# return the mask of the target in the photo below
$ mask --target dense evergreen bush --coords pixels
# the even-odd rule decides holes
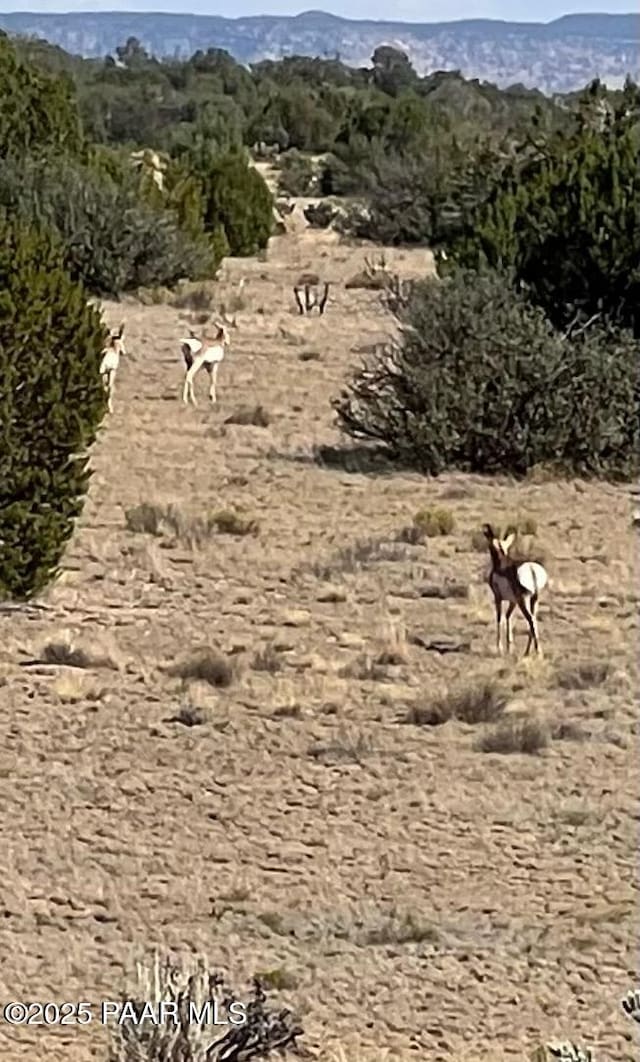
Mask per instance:
[[[83,282],[92,293],[112,295],[140,286],[171,285],[181,278],[196,279],[213,275],[218,262],[212,242],[203,232],[200,237],[180,225],[176,211],[155,206],[141,196],[138,174],[126,171],[118,182],[107,171],[59,157],[42,160],[30,158],[0,162],[0,205],[15,211],[25,219],[34,218],[57,233],[64,248],[64,264],[73,278]]]
[[[31,151],[45,152],[54,149],[77,155],[82,151],[83,143],[80,121],[71,79],[64,71],[49,77],[34,64],[19,57],[13,42],[0,30],[0,158]]]
[[[205,222],[209,231],[214,233],[222,227],[232,255],[245,256],[254,254],[265,247],[272,232],[273,220],[273,198],[265,182],[259,173],[242,154],[233,152],[220,157],[211,164],[206,173],[202,175],[205,201]]]
[[[556,331],[540,309],[533,306],[513,285],[513,277],[497,271],[456,270],[445,280],[430,279],[416,284],[408,294],[390,299],[402,331],[398,345],[357,370],[335,404],[340,426],[351,436],[380,442],[393,456],[426,473],[436,474],[450,468],[486,473],[507,472],[522,475],[536,465],[549,463],[586,475],[630,476],[639,468],[640,444],[639,348],[630,333],[593,326],[565,336]]]
[[[317,179],[314,166],[310,158],[304,155],[296,149],[292,149],[280,157],[279,166],[279,188],[282,193],[294,196],[311,196],[317,194]]]
[[[50,582],[82,507],[89,479],[86,456],[106,407],[98,370],[105,334],[97,311],[87,305],[85,292],[62,267],[62,250],[47,232],[0,217],[0,540],[0,595],[24,599],[39,592]]]
[[[596,81],[581,98],[568,126],[547,134],[533,128],[528,137],[517,145],[510,163],[497,177],[486,198],[477,202],[468,214],[464,231],[453,250],[458,263],[476,268],[481,263],[514,268],[516,279],[525,283],[532,297],[559,327],[565,327],[577,311],[587,316],[597,313],[640,334],[640,90],[630,82],[615,101],[608,100],[605,91]]]

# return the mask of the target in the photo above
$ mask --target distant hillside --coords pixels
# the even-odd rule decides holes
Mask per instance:
[[[294,17],[260,16],[234,19],[186,14],[107,12],[77,12],[65,14],[14,13],[0,14],[0,27],[9,32],[42,37],[70,52],[87,57],[99,57],[112,52],[132,35],[154,56],[187,58],[198,49],[217,47],[226,49],[244,64],[287,55],[339,56],[346,64],[367,65],[373,51],[379,44],[391,44],[406,51],[419,75],[442,69],[458,69],[464,76],[488,81],[504,86],[519,83],[548,92],[565,92],[580,88],[596,76],[612,87],[619,87],[627,74],[640,79],[640,15],[574,14],[549,23],[520,23],[482,19],[435,23],[355,21],[313,10]]]

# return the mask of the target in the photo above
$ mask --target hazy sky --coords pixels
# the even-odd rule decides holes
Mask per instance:
[[[327,11],[350,18],[392,19],[427,22],[479,17],[523,21],[531,20],[545,22],[569,13],[580,12],[634,13],[634,0],[529,0],[406,0],[342,0],[328,0],[324,3],[312,0],[306,5],[297,3],[293,0],[187,0],[183,3],[177,0],[66,0],[0,0],[0,11],[30,11],[45,12],[118,10],[131,11],[173,11],[223,15],[229,17],[257,14],[295,14],[311,8]]]

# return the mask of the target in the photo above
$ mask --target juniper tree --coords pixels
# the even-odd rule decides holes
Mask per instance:
[[[0,217],[0,541],[0,596],[26,599],[39,592],[54,578],[62,553],[82,508],[89,481],[87,455],[106,407],[98,369],[105,334],[98,312],[87,304],[84,290],[62,269],[62,249],[48,231]]]
[[[583,95],[569,124],[546,135],[533,125],[529,135],[517,146],[510,164],[499,174],[485,201],[475,205],[467,214],[465,231],[453,248],[455,258],[461,265],[473,267],[483,264],[513,268],[516,282],[526,285],[532,298],[559,327],[565,327],[576,314],[586,318],[595,314],[640,333],[640,167],[637,161],[640,143],[640,90],[630,80],[617,98],[610,100],[596,81]]]
[[[400,340],[356,369],[334,405],[341,428],[350,436],[379,443],[394,457],[423,472],[435,475],[449,468],[482,473],[508,472],[520,476],[537,464],[551,464],[579,474],[627,478],[637,473],[640,463],[640,364],[638,344],[629,332],[593,325],[566,335],[556,331],[542,310],[514,288],[512,274],[489,270],[456,270],[441,282],[432,278],[415,284],[411,293],[390,299],[400,328]]]

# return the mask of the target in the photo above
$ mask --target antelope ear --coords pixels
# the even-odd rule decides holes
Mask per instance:
[[[512,532],[504,538],[501,543],[502,548],[505,554],[508,553],[515,540],[516,536],[516,532]]]
[[[492,527],[488,524],[483,524],[483,533],[486,539],[492,542],[496,537]]]
[[[125,328],[125,322],[121,322],[118,333],[118,338],[122,338],[124,334]]]

